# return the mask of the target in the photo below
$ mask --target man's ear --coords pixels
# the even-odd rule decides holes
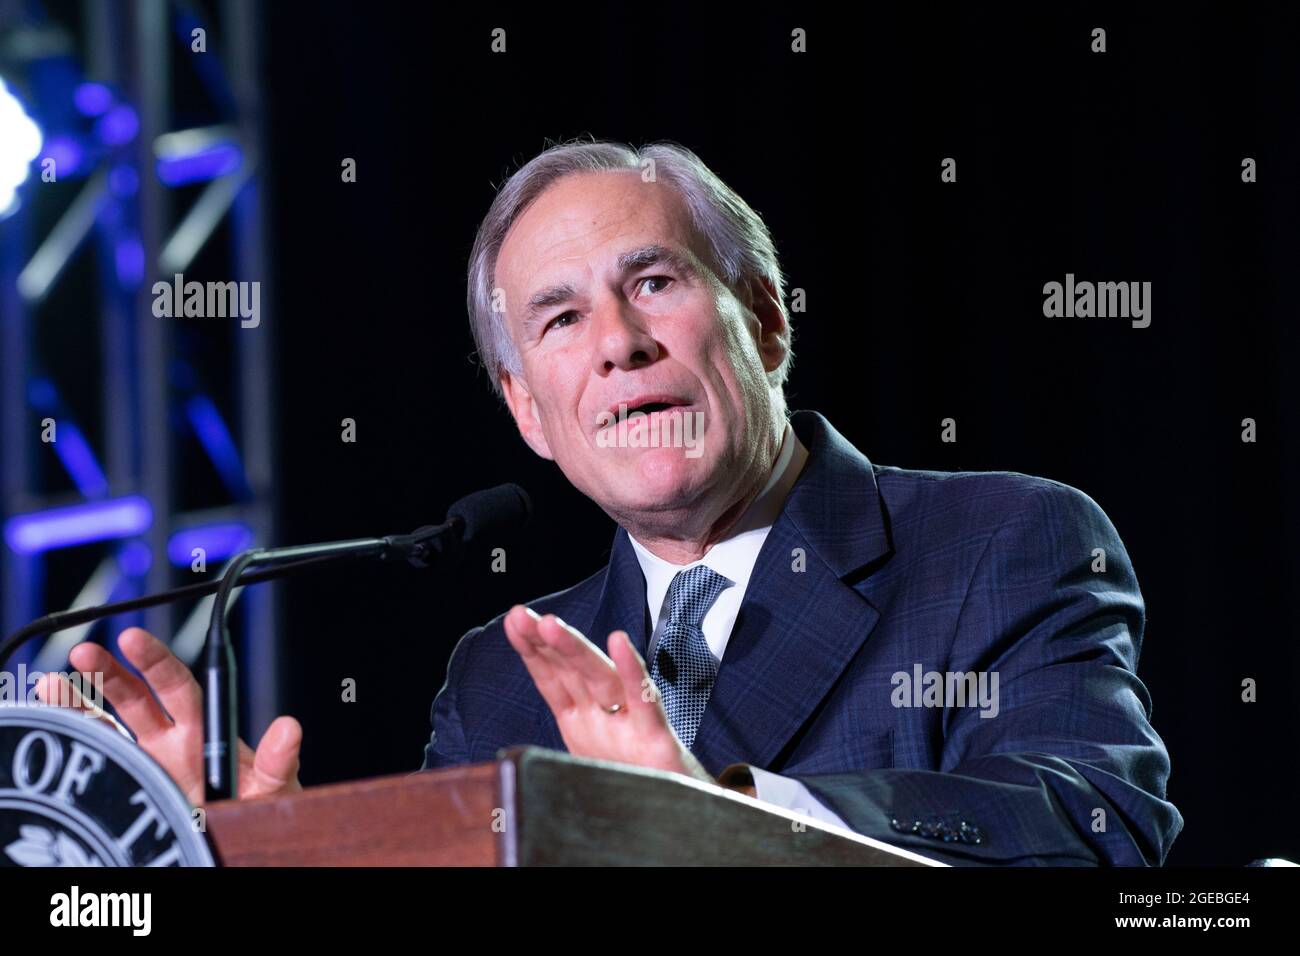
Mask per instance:
[[[516,379],[504,367],[499,374],[505,401],[515,421],[521,436],[536,454],[548,460],[555,460],[538,417],[535,402],[522,377]]]
[[[785,359],[790,347],[790,333],[788,321],[778,291],[769,278],[762,276],[750,277],[743,289],[742,302],[753,317],[752,324],[756,325],[756,337],[765,370],[771,372],[778,368]]]

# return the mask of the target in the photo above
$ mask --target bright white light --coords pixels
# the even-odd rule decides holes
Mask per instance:
[[[0,78],[0,219],[14,211],[18,206],[16,190],[27,179],[32,161],[39,155],[42,144],[42,133],[36,124],[25,112],[21,104],[12,94]]]

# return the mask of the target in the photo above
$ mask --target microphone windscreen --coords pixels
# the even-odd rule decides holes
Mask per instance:
[[[487,536],[504,536],[512,534],[523,528],[529,521],[532,511],[531,499],[525,490],[515,483],[505,483],[492,488],[475,492],[454,503],[448,511],[448,519],[459,517],[464,522],[463,541],[470,544]]]

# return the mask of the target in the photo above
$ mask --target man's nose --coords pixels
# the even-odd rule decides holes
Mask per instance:
[[[654,362],[659,354],[657,343],[646,327],[642,318],[626,302],[612,301],[599,306],[593,317],[596,327],[595,349],[593,356],[594,369],[602,375],[616,369],[629,370]]]

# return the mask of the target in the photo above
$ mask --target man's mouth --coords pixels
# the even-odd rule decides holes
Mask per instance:
[[[643,395],[611,406],[609,412],[613,417],[613,423],[617,424],[622,422],[635,413],[639,413],[646,416],[676,408],[690,406],[690,402],[682,397],[670,395]]]

